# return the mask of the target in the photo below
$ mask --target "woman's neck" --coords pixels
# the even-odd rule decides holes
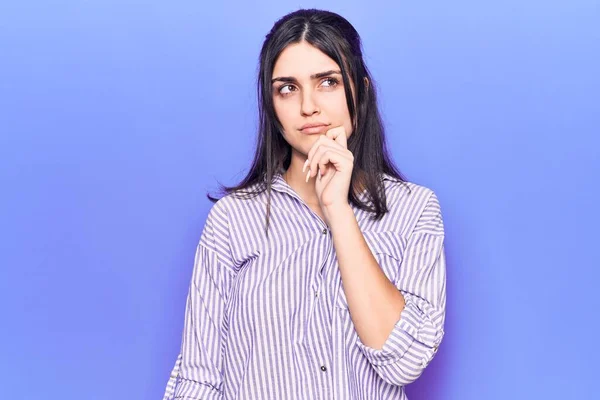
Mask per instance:
[[[291,160],[290,165],[287,170],[283,173],[283,177],[290,187],[308,204],[319,204],[315,187],[315,182],[316,176],[310,178],[308,182],[306,182],[306,176],[308,172],[308,167],[303,173],[302,169],[306,159],[304,155],[297,155],[293,154]]]

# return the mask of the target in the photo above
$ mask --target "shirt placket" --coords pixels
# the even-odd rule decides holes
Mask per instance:
[[[324,318],[330,319],[326,291],[329,290],[326,279],[333,246],[330,229],[320,216],[311,209],[288,184],[279,180],[282,189],[302,204],[306,211],[310,213],[313,220],[316,224],[317,234],[322,236],[316,239],[318,246],[325,246],[323,261],[322,261],[313,275],[311,285],[313,296],[306,325],[307,329],[304,340],[304,346],[311,364],[310,369],[319,387],[314,389],[318,395],[318,399],[330,399],[332,392],[332,375],[331,356],[327,349],[331,350],[332,344],[326,341],[331,339],[330,332],[322,332],[323,329],[330,329],[330,324],[323,326],[322,322]]]

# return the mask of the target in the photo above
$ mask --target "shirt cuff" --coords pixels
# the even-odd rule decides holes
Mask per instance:
[[[213,387],[209,385],[200,384],[196,382],[188,380],[182,379],[177,383],[179,383],[176,388],[173,399],[176,400],[207,399],[208,400],[222,400],[222,394],[218,390]]]
[[[392,331],[385,342],[381,349],[377,349],[367,346],[358,337],[357,344],[363,353],[372,364],[380,366],[394,363],[401,359],[417,341],[420,345],[414,347],[424,353],[425,358],[432,358],[441,342],[443,335],[443,330],[436,328],[429,316],[415,304],[410,295],[404,294],[406,303],[398,321],[394,326]]]

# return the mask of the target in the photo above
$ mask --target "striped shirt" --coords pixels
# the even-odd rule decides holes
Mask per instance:
[[[381,349],[372,348],[363,344],[354,328],[342,283],[331,232],[325,223],[286,182],[280,174],[276,174],[272,185],[269,236],[264,235],[267,196],[266,191],[251,199],[241,199],[229,194],[217,201],[210,210],[196,250],[193,272],[187,298],[181,349],[167,383],[164,399],[313,400],[352,400],[407,399],[404,387],[418,378],[433,358],[444,335],[446,284],[443,223],[439,202],[433,190],[410,182],[402,183],[387,174],[383,176],[389,212],[379,221],[370,220],[371,213],[351,206],[367,244],[387,277],[404,294],[406,305],[392,331]]]

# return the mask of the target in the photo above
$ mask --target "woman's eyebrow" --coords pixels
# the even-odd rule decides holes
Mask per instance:
[[[312,80],[335,74],[340,74],[341,76],[341,71],[339,70],[330,70],[322,72],[321,72],[311,75],[310,78]],[[297,79],[293,77],[276,77],[271,80],[271,84],[277,81],[286,82],[297,83]]]

